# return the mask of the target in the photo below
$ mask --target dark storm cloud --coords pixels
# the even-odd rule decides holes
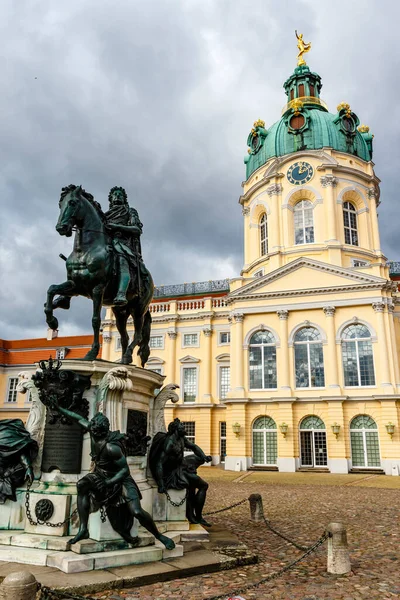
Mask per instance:
[[[307,63],[323,77],[323,96],[332,111],[344,99],[375,134],[375,159],[377,174],[383,179],[380,218],[386,252],[390,258],[400,258],[397,236],[396,166],[392,162],[397,150],[399,124],[392,118],[399,93],[396,74],[399,70],[396,26],[400,11],[396,2],[362,1],[327,3],[255,0],[251,2],[231,0],[152,0],[146,3],[134,0],[69,2],[11,0],[1,4],[0,13],[2,23],[0,153],[1,232],[0,237],[0,337],[7,338],[45,335],[43,307],[47,286],[65,279],[65,267],[58,254],[69,254],[72,240],[60,237],[53,229],[58,216],[57,202],[62,185],[79,182],[106,207],[107,191],[114,185],[124,185],[144,224],[143,249],[145,260],[157,283],[172,283],[238,275],[242,262],[242,216],[237,202],[245,172],[243,162],[248,132],[256,118],[264,118],[268,126],[278,119],[285,100],[282,84],[295,67],[296,45],[294,29],[301,31],[314,44]],[[74,299],[70,312],[59,311],[60,334],[89,332],[90,302]]]

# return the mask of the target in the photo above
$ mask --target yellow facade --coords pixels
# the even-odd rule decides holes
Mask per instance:
[[[226,424],[226,448],[225,469],[246,469],[255,466],[290,471],[301,469],[322,469],[340,473],[355,469],[378,469],[390,474],[400,468],[400,373],[398,355],[400,340],[400,311],[397,307],[397,286],[390,278],[386,259],[381,250],[377,211],[379,203],[379,180],[374,173],[373,162],[324,147],[320,150],[304,150],[278,158],[274,157],[255,171],[243,185],[243,195],[239,198],[244,220],[244,265],[240,276],[231,280],[226,295],[168,296],[156,299],[151,306],[153,347],[147,368],[159,369],[168,382],[180,384],[180,402],[167,408],[167,422],[178,416],[182,421],[195,424],[195,441],[219,464],[224,448],[220,422]],[[103,359],[118,360],[118,334],[112,314],[109,310],[103,325]],[[312,178],[303,185],[290,183],[288,175],[294,162],[312,166]],[[273,342],[255,348],[256,332]],[[258,431],[259,416],[271,418]],[[344,231],[351,210],[352,232]],[[316,339],[301,342],[302,331]],[[230,383],[226,390],[227,367],[230,367]],[[355,334],[367,337],[350,338]]]

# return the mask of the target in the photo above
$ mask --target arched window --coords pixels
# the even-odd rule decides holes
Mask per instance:
[[[294,210],[295,243],[296,244],[302,244],[314,242],[313,208],[313,206],[311,202],[307,200],[301,200],[295,205]]]
[[[253,425],[253,465],[276,465],[277,461],[277,427],[275,422],[272,418],[265,416],[256,419]]]
[[[249,347],[249,360],[250,382],[250,389],[268,389],[277,387],[276,349],[276,342],[273,334],[268,331],[258,331],[253,334],[250,340]]]
[[[357,218],[357,212],[355,206],[350,202],[344,202],[343,205],[344,234],[345,238],[345,243],[348,244],[358,246]]]
[[[325,387],[322,339],[319,331],[313,327],[303,327],[296,332],[294,339],[296,387]]]
[[[326,428],[324,422],[318,417],[314,415],[309,416],[304,418],[300,425],[300,440],[301,462],[301,467],[322,467],[327,466],[327,455],[326,432]]]
[[[342,355],[345,386],[368,386],[375,385],[375,380],[371,334],[369,330],[365,325],[359,324],[352,324],[344,329],[342,333]]]
[[[264,213],[261,218],[260,223],[260,252],[261,256],[267,255],[268,253],[268,230],[267,215]]]
[[[351,443],[352,467],[380,467],[381,463],[380,458],[378,428],[374,420],[369,416],[364,414],[353,418],[350,424],[350,435]]]

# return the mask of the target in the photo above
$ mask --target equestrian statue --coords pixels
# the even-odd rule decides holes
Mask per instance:
[[[151,322],[149,306],[153,296],[154,286],[151,274],[144,265],[141,254],[140,237],[142,233],[142,226],[137,211],[129,206],[126,191],[121,187],[113,187],[109,194],[109,210],[104,214],[100,205],[91,194],[85,191],[81,186],[71,185],[62,188],[59,204],[60,212],[56,228],[59,234],[69,237],[75,232],[73,252],[67,257],[60,255],[66,262],[67,280],[60,284],[50,285],[45,306],[46,321],[49,327],[55,331],[58,327],[58,321],[52,311],[57,308],[69,309],[72,296],[83,296],[91,299],[93,303],[92,325],[94,334],[93,345],[84,360],[95,360],[100,350],[99,340],[102,306],[112,307],[121,339],[122,355],[121,363],[131,364],[133,351],[137,345],[142,367],[146,364],[150,352],[149,345]],[[131,315],[134,325],[134,337],[130,344],[126,324]]]

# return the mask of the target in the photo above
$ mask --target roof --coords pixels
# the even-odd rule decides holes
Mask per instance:
[[[56,358],[56,350],[62,348],[67,349],[66,358],[71,359],[76,359],[83,358],[92,345],[93,339],[93,335],[81,335],[77,336],[71,336],[59,337],[49,340],[42,338],[19,340],[4,340],[0,339],[0,366],[33,365],[41,360],[47,360],[49,357]]]
[[[326,105],[319,97],[319,91],[321,87],[319,75],[310,71],[307,67],[297,67],[294,73],[285,84],[289,102],[284,107],[282,117],[269,128],[265,128],[265,123],[261,120],[256,121],[248,137],[247,142],[249,149],[244,161],[246,165],[246,174],[247,178],[256,170],[272,158],[286,155],[307,149],[316,149],[329,148],[354,155],[365,161],[372,160],[372,136],[369,132],[369,128],[365,126],[358,128],[360,121],[347,103],[340,103],[335,114],[328,112]],[[311,95],[301,95],[298,90],[310,90],[309,83],[310,79],[315,82]],[[292,90],[295,96],[289,95]]]

